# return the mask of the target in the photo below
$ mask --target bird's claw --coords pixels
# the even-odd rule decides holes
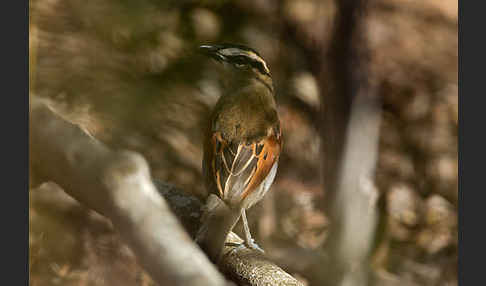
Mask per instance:
[[[266,253],[265,252],[259,245],[255,243],[253,239],[249,240],[251,241],[247,241],[237,245],[233,244],[228,244],[226,245],[234,246],[232,250],[230,250],[229,254],[233,254],[237,253],[237,252],[247,248],[250,249],[258,251],[262,253]]]
[[[237,246],[233,247],[234,248],[230,250],[229,254],[235,254],[240,251],[246,248],[245,244],[243,243],[239,244]]]
[[[266,253],[265,252],[257,243],[256,244],[252,238],[251,240],[247,241],[246,242],[247,247],[251,249],[256,250],[262,253]]]

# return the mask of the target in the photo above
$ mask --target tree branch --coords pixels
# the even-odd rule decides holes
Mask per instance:
[[[200,226],[203,209],[202,204],[197,198],[187,194],[168,184],[151,180],[148,164],[142,156],[134,152],[126,151],[113,151],[95,139],[89,136],[77,126],[67,122],[54,114],[40,99],[32,96],[30,118],[30,164],[32,184],[48,181],[54,181],[79,202],[111,219],[115,227],[129,244],[143,266],[160,285],[224,285],[228,283],[192,240]],[[242,285],[302,285],[301,283],[258,253],[248,249],[233,251],[234,246],[227,246],[220,266],[224,273]],[[227,241],[237,243],[243,241],[232,232]],[[181,227],[181,222],[186,230]]]
[[[136,254],[141,264],[160,285],[225,285],[226,281],[209,260],[191,240],[152,183],[148,166],[144,158],[136,153],[127,151],[111,151],[101,143],[86,135],[80,128],[57,117],[43,104],[33,97],[31,102],[30,125],[30,146],[31,170],[38,180],[56,182],[70,195],[86,206],[108,217]]]

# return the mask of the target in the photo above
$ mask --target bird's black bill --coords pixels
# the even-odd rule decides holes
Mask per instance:
[[[216,45],[202,45],[200,46],[199,47],[199,51],[203,54],[210,57],[215,59],[219,61],[221,61],[225,60],[225,56],[221,55],[218,51],[219,51],[220,47]]]

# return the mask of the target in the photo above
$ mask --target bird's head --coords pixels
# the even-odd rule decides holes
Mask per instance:
[[[206,55],[224,64],[227,70],[229,70],[239,79],[246,78],[259,80],[270,86],[273,91],[273,89],[270,71],[264,59],[253,49],[243,45],[235,44],[219,44],[215,45],[201,45],[198,49]]]

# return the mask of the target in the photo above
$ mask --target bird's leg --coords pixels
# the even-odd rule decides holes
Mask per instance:
[[[243,222],[244,229],[245,235],[245,242],[248,247],[252,249],[257,250],[263,253],[264,253],[264,250],[257,245],[252,238],[251,235],[247,220],[245,208],[242,208],[241,213],[241,218]]]
[[[250,249],[257,250],[263,253],[264,253],[264,250],[257,245],[252,238],[251,235],[247,221],[245,208],[244,207],[241,211],[241,218],[243,223],[245,236],[245,242],[235,247],[231,250],[231,253],[235,253],[246,248],[246,247]]]

